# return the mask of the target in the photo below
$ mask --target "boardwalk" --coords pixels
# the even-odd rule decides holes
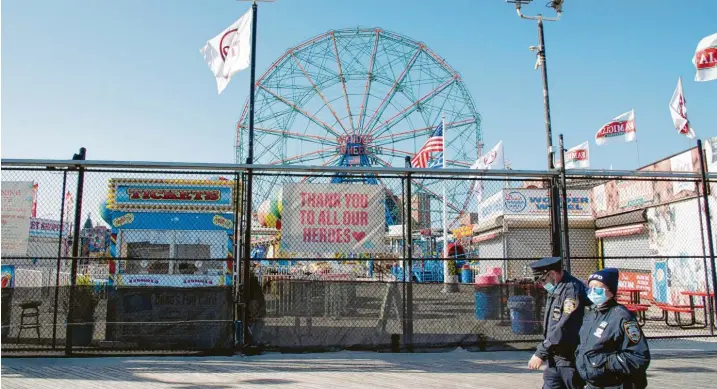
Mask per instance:
[[[407,387],[422,388],[541,388],[541,373],[528,370],[526,365],[531,353],[521,351],[476,353],[458,350],[449,353],[391,354],[349,352],[318,354],[269,354],[250,358],[238,356],[226,358],[153,357],[26,359],[2,358],[2,388],[124,388],[212,388],[216,389],[258,387],[299,388],[403,388]],[[649,373],[650,387],[666,388],[711,387],[717,372],[717,343],[712,339],[703,341],[698,340],[653,342],[651,346],[654,356]]]

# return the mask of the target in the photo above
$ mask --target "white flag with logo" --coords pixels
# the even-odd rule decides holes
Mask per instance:
[[[695,81],[709,81],[717,79],[717,32],[704,38],[699,42],[694,56],[692,61],[696,68],[696,72]]]
[[[602,145],[616,140],[626,142],[630,142],[636,139],[636,130],[634,114],[634,110],[630,111],[620,115],[601,127],[597,132],[595,136],[595,141],[597,145]]]
[[[679,77],[677,85],[669,104],[672,119],[674,126],[678,133],[686,136],[689,138],[695,138],[696,135],[687,118],[687,113],[686,104],[683,93],[681,77]]]
[[[219,95],[225,89],[234,74],[250,66],[251,48],[252,12],[250,8],[245,14],[219,34],[207,42],[205,46],[200,50],[205,60],[216,79]]]
[[[565,169],[588,169],[590,166],[590,161],[589,142],[588,141],[569,149],[565,153]],[[556,167],[560,167],[560,162],[559,160],[555,163]]]
[[[503,147],[502,141],[499,141],[497,145],[492,148],[489,152],[479,157],[470,168],[477,170],[505,169],[505,165]],[[480,203],[483,197],[483,185],[482,180],[479,180],[479,176],[472,176],[473,182],[473,190],[476,194],[477,200]]]
[[[504,162],[503,144],[500,140],[497,145],[488,152],[477,159],[471,167],[471,169],[485,170],[496,169],[505,169]]]

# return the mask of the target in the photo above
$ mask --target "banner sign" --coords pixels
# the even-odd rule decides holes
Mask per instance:
[[[60,229],[61,225],[60,221],[40,218],[31,218],[29,236],[52,238],[58,239],[60,235]],[[62,236],[65,237],[69,235],[70,225],[69,220],[64,222]]]
[[[114,211],[132,211],[141,210],[153,212],[167,211],[190,212],[232,212],[234,199],[234,182],[225,180],[167,180],[145,179],[111,179],[107,208]]]
[[[385,228],[385,188],[379,185],[334,184],[285,184],[283,188],[283,204],[281,249],[290,252],[315,253],[376,253],[382,250]]]
[[[618,289],[623,288],[636,289],[640,289],[641,298],[650,298],[652,293],[652,277],[651,272],[623,271],[619,271],[619,285]]]
[[[1,189],[1,229],[0,234],[2,237],[1,249],[3,257],[10,256],[25,256],[27,253],[31,217],[33,201],[33,182],[3,181]]]
[[[548,190],[538,189],[505,189],[485,201],[481,206],[483,218],[492,217],[502,214],[505,215],[533,215],[540,216],[549,214],[550,204],[550,199]],[[572,216],[588,216],[592,217],[592,212],[590,194],[590,190],[569,190],[566,195],[567,201],[568,214]]]
[[[534,189],[514,189],[510,190],[504,190],[505,208],[505,214],[511,214],[547,215],[550,208],[550,199],[548,190]],[[567,201],[568,214],[575,216],[592,216],[592,212],[590,200],[589,190],[569,190],[566,195]]]
[[[224,275],[179,275],[157,274],[117,274],[115,284],[120,287],[156,286],[169,287],[211,287],[231,285],[231,280],[227,283]]]

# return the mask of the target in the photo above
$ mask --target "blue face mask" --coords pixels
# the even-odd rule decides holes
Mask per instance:
[[[601,305],[605,303],[607,299],[605,288],[595,287],[593,288],[588,288],[588,292],[587,297],[596,305]]]
[[[549,293],[553,293],[554,289],[555,291],[556,286],[549,282],[547,282],[543,284],[543,288]]]

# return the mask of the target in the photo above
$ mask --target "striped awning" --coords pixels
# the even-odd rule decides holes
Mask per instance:
[[[471,241],[474,244],[480,243],[486,241],[497,238],[502,232],[502,230],[495,230],[490,232],[489,232],[478,235],[473,237]]]
[[[615,237],[635,235],[639,234],[645,231],[647,227],[642,223],[638,223],[640,224],[635,224],[623,226],[609,228],[597,230],[595,234],[596,238]]]

